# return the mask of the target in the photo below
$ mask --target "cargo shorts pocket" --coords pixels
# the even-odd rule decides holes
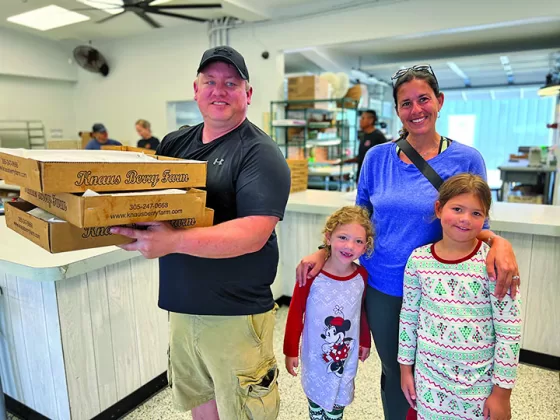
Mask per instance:
[[[241,400],[241,411],[239,419],[262,420],[275,420],[278,416],[280,404],[277,380],[279,372],[274,359],[263,364],[255,369],[236,372],[239,384],[238,390]]]

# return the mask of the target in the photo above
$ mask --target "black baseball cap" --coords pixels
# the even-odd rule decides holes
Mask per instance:
[[[106,127],[103,124],[99,123],[95,123],[92,128],[92,132],[96,132],[103,133],[107,132],[107,131]]]
[[[215,61],[220,61],[228,63],[234,66],[240,75],[242,79],[249,81],[249,74],[243,56],[233,48],[228,46],[219,46],[217,47],[211,48],[205,51],[202,57],[201,61],[197,70],[197,74],[201,72],[204,67],[208,64]]]

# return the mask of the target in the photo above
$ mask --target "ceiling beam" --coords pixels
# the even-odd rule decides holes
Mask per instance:
[[[462,79],[464,84],[465,84],[465,87],[470,87],[471,83],[469,78],[464,72],[455,62],[449,61],[446,64],[454,73]]]
[[[314,63],[325,71],[336,72],[348,72],[352,69],[344,63],[339,60],[331,54],[324,49],[318,48],[310,48],[297,51],[306,58]]]
[[[516,40],[500,42],[490,42],[485,44],[479,43],[471,45],[461,45],[445,48],[432,48],[424,50],[417,49],[392,53],[376,52],[375,42],[371,44],[371,53],[368,57],[367,64],[361,68],[366,69],[373,68],[377,65],[391,63],[402,63],[429,62],[432,60],[450,60],[457,58],[471,56],[477,56],[489,54],[499,54],[539,50],[558,49],[558,39],[555,37],[547,37],[545,38],[535,38],[524,40]]]
[[[265,7],[262,7],[256,10],[254,7],[244,4],[242,0],[222,0],[222,9],[226,15],[231,17],[236,18],[245,22],[254,22],[268,20],[272,18],[269,13]]]

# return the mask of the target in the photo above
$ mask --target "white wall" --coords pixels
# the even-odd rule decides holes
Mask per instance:
[[[0,28],[0,74],[70,81],[77,81],[77,68],[72,61],[72,49],[64,46],[64,44],[21,32]]]
[[[77,79],[77,68],[70,60],[72,50],[57,42],[48,40],[21,32],[0,28],[0,120],[41,120],[45,126],[45,133],[48,141],[50,129],[62,129],[64,138],[78,138],[77,134],[74,101],[75,95],[74,91]]]
[[[77,139],[76,118],[74,103],[75,89],[75,83],[69,82],[14,76],[8,76],[0,74],[0,120],[41,120],[45,127],[46,140],[49,140],[50,129],[62,129],[64,139]]]
[[[138,138],[134,124],[140,117],[151,122],[153,134],[161,139],[167,132],[166,110],[168,101],[193,100],[193,84],[201,55],[208,46],[207,25],[196,25],[195,30],[189,32],[182,29],[172,29],[152,30],[146,35],[103,44],[97,46],[109,63],[111,73],[105,78],[100,75],[82,71],[78,72],[76,119],[79,130],[91,128],[93,123],[101,122],[106,125],[110,137],[129,145],[135,145]]]

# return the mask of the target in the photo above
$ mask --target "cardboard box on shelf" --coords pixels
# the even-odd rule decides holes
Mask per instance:
[[[115,245],[120,245],[133,242],[130,238],[119,235],[110,234],[110,227],[101,227],[79,228],[67,222],[45,220],[28,213],[37,207],[30,203],[23,201],[6,203],[6,224],[9,228],[50,252],[55,253]],[[212,226],[213,220],[213,210],[209,210],[196,218],[191,218],[173,221],[172,225],[178,228],[186,228]]]
[[[81,149],[85,149],[86,146],[92,138],[92,132],[88,131],[82,131],[79,133],[81,140]]]
[[[288,146],[288,159],[304,160],[305,158],[304,148],[297,146]],[[281,146],[282,151],[284,148],[284,146]]]
[[[51,140],[47,141],[46,146],[47,149],[64,149],[68,150],[75,149],[81,149],[81,141],[79,140],[62,140],[56,139],[58,140]]]
[[[22,188],[20,197],[25,200],[80,228],[110,226],[151,221],[165,221],[195,217],[200,217],[204,211],[206,203],[206,192],[195,188],[187,190],[160,190],[131,193],[109,193],[84,196],[80,194],[62,193],[44,193],[27,188]]]
[[[288,78],[288,101],[314,100],[320,100],[329,99],[329,83],[327,80],[314,75],[308,76],[297,76]],[[307,103],[289,104],[290,109],[312,108],[321,109],[328,109],[332,105],[328,102],[311,102]]]
[[[285,159],[290,169],[291,175],[291,186],[290,193],[301,191],[305,191],[308,186],[308,161],[305,159]]]
[[[74,150],[68,151],[44,150],[0,149],[0,176],[8,183],[46,193],[73,192],[83,192],[89,189],[99,192],[108,191],[135,191],[153,189],[204,187],[206,183],[206,162],[127,152],[88,150]]]
[[[110,150],[125,151],[143,153],[151,155],[155,155],[156,151],[151,149],[142,148],[130,146],[101,146],[102,151],[103,150]]]
[[[538,204],[542,204],[544,203],[543,196],[542,194],[538,194],[536,195],[508,195],[507,198],[507,202],[514,203],[519,203]]]

